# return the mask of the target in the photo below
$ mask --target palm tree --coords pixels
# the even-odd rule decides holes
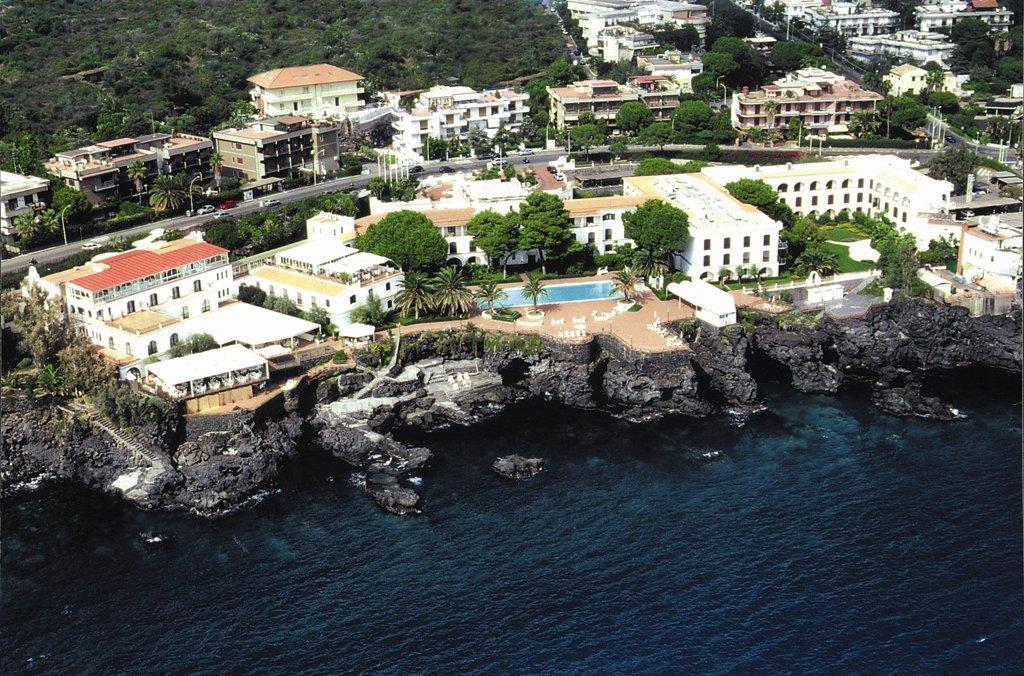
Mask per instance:
[[[726,266],[721,266],[718,271],[718,277],[720,283],[724,288],[728,280],[732,278],[732,270]]]
[[[878,117],[874,112],[862,111],[853,114],[850,124],[850,131],[859,137],[876,135],[881,123]]]
[[[779,104],[777,100],[771,99],[767,99],[764,104],[764,109],[767,121],[767,126],[769,130],[774,130],[775,126],[774,124],[776,115],[779,108]]]
[[[35,391],[38,397],[51,397],[60,396],[65,393],[65,379],[58,367],[52,364],[46,364],[38,370],[35,385]]]
[[[156,212],[172,211],[181,207],[187,197],[187,189],[182,175],[164,175],[157,178],[150,189],[149,203]]]
[[[410,272],[405,275],[404,280],[399,283],[399,292],[396,297],[396,302],[403,313],[407,315],[412,311],[415,319],[419,319],[420,313],[429,311],[433,303],[434,286],[429,278],[424,273]]]
[[[540,275],[530,274],[522,287],[522,295],[531,300],[534,312],[536,312],[539,298],[548,296],[548,289],[542,285]]]
[[[493,280],[487,280],[480,285],[474,296],[481,304],[486,305],[486,309],[492,311],[497,309],[496,304],[502,300],[507,299],[508,295],[504,290],[499,287],[497,281]]]
[[[220,190],[221,184],[221,169],[224,163],[222,154],[217,150],[213,150],[209,157],[209,163],[214,173],[214,178],[217,189]]]
[[[462,269],[453,267],[445,267],[437,273],[434,279],[435,288],[434,295],[434,306],[441,314],[454,316],[468,314],[473,304],[473,295],[467,287],[465,274]]]
[[[839,270],[837,257],[832,253],[819,247],[808,247],[799,257],[795,262],[796,269],[800,270],[804,273],[817,272],[824,276],[833,274]]]
[[[886,125],[886,138],[891,138],[891,118],[894,106],[894,98],[890,95],[886,95],[878,105],[878,112],[885,117]]]
[[[612,287],[611,295],[617,293],[621,293],[625,300],[631,301],[633,297],[638,291],[638,286],[641,281],[641,277],[629,267],[616,272],[611,281]]]
[[[660,277],[667,273],[669,269],[667,263],[661,259],[654,256],[651,252],[645,250],[640,252],[634,257],[633,268],[637,275],[645,279],[649,279],[653,277]]]
[[[47,237],[56,232],[60,225],[59,217],[51,208],[36,212],[29,211],[17,215],[14,220],[14,227],[15,233],[20,241],[25,244],[32,244]]]
[[[391,313],[385,309],[380,298],[371,290],[364,305],[357,307],[351,311],[350,316],[354,322],[363,323],[379,327],[389,322]]]
[[[148,172],[146,166],[143,162],[137,160],[128,164],[125,168],[128,178],[132,181],[135,187],[141,203],[141,197],[144,185],[144,181]]]
[[[928,71],[925,79],[926,87],[926,91],[929,93],[940,91],[943,89],[945,78],[944,71],[940,68],[933,68]]]

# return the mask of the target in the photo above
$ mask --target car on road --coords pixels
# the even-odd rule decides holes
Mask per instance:
[[[480,160],[490,160],[495,158],[497,156],[493,152],[485,151],[477,153],[476,158]]]
[[[265,208],[278,207],[282,205],[281,200],[276,198],[268,198],[260,201],[260,205]]]
[[[451,167],[446,165],[439,167],[438,172],[443,174],[447,174],[454,173],[455,170]]]
[[[524,156],[529,156],[534,154],[534,150],[530,148],[525,148],[519,152],[519,155]]]
[[[199,208],[195,211],[195,216],[210,214],[217,210],[215,206],[207,204],[209,205],[204,205]]]
[[[221,210],[214,213],[213,218],[216,220],[218,220],[232,217],[232,214],[230,214],[225,210]]]
[[[418,165],[411,167],[409,170],[409,174],[416,174],[424,172],[424,167],[419,165]]]
[[[217,206],[217,209],[222,211],[231,209],[237,206],[237,200],[229,199]]]
[[[83,244],[82,249],[84,251],[92,251],[100,249],[104,245],[100,243],[94,241],[90,241]]]

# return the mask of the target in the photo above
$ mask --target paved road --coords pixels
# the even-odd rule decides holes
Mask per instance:
[[[972,150],[980,155],[999,160],[1000,149],[978,142],[964,135],[936,116],[929,114],[928,119],[930,125],[937,129],[936,138],[945,140],[945,135],[951,135],[956,139],[956,143],[961,143],[966,145]],[[1010,147],[1003,162],[1012,167],[1018,163],[1018,153]]]
[[[377,175],[377,165],[365,165],[364,169],[367,173],[320,182],[316,185],[305,186],[272,194],[283,204],[294,202],[313,196],[344,190],[363,188],[372,177]],[[86,239],[27,253],[0,261],[3,274],[19,273],[27,269],[33,260],[40,265],[59,262],[82,250]],[[213,221],[213,214],[199,216],[178,216],[148,223],[109,233],[110,237],[123,237],[144,236],[155,228],[174,229],[183,229]],[[423,164],[424,170],[419,176],[438,174],[448,169],[457,170],[473,170],[482,168],[488,163],[482,160],[466,159],[456,159],[448,162],[427,162]],[[513,156],[508,159],[512,165],[520,166],[531,163],[545,163],[565,154],[563,149],[551,151],[537,151],[531,156]],[[257,199],[241,203],[229,212],[233,217],[263,210]]]

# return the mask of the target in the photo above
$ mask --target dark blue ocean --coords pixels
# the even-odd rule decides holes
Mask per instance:
[[[383,514],[348,482],[351,471],[333,460],[310,458],[290,468],[282,488],[252,510],[210,522],[183,514],[141,513],[115,500],[66,485],[50,485],[3,502],[0,670],[4,673],[442,672],[615,673],[658,672],[1020,672],[1024,664],[1022,574],[1020,381],[1006,378],[978,384],[960,379],[944,393],[966,416],[953,422],[896,419],[877,414],[860,391],[836,397],[800,395],[783,386],[765,392],[769,410],[741,421],[672,419],[640,425],[542,403],[517,407],[482,425],[416,438],[436,451],[437,463],[422,475],[426,515],[406,519]],[[494,456],[514,451],[548,457],[549,471],[529,482],[507,484],[489,472]],[[724,461],[695,468],[680,459],[693,449],[721,449]],[[144,530],[170,537],[166,546],[143,543]]]

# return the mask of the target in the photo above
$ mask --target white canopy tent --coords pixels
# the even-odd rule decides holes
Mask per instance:
[[[255,352],[241,345],[228,346],[154,363],[147,366],[147,373],[168,393],[178,398],[193,396],[230,387],[260,382],[268,378],[268,361]],[[208,381],[215,378],[219,379],[213,383]]]
[[[728,293],[703,280],[691,280],[681,282],[671,283],[666,287],[666,291],[695,308],[695,316],[700,320],[717,327],[723,327],[736,322],[736,308],[734,298]]]
[[[351,339],[367,339],[372,338],[376,330],[374,326],[360,323],[352,323],[339,328],[339,335],[344,338]]]
[[[295,339],[302,338],[310,341],[320,330],[320,325],[304,319],[283,314],[243,302],[235,302],[219,308],[194,319],[191,329],[192,333],[209,333],[219,345],[237,343],[254,348],[286,342],[293,343]]]

